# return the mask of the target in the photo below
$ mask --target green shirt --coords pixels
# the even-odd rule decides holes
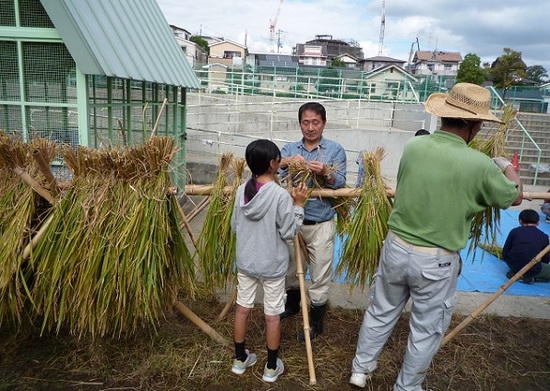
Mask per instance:
[[[436,131],[432,135],[412,138],[406,143],[399,166],[394,204],[388,223],[391,231],[411,244],[428,247],[439,247],[454,251],[458,251],[465,247],[468,239],[472,217],[489,206],[507,209],[519,195],[519,188],[516,183],[507,179],[493,161],[485,155],[469,147],[461,137],[444,131]]]

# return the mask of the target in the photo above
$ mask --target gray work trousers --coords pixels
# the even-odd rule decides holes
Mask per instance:
[[[408,299],[412,299],[410,318],[410,329],[404,361],[393,390],[398,391],[422,391],[421,387],[432,359],[438,350],[441,341],[450,323],[456,299],[456,285],[461,261],[458,253],[443,249],[414,246],[405,242],[390,231],[383,245],[379,266],[369,293],[371,301],[365,313],[359,336],[355,356],[352,363],[352,373],[369,373],[375,371],[380,353],[397,322]]]

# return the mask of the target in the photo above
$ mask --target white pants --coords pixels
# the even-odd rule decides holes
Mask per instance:
[[[410,316],[410,330],[403,365],[393,389],[395,391],[422,391],[421,387],[432,359],[437,352],[441,341],[450,323],[456,299],[456,286],[460,265],[460,254],[441,249],[420,247],[406,244],[390,231],[382,249],[379,266],[370,291],[371,302],[365,314],[359,335],[355,356],[352,363],[352,373],[368,373],[376,370],[377,360],[383,347],[396,324],[408,299],[413,298]]]
[[[328,221],[313,225],[302,225],[301,231],[309,256],[309,265],[306,261],[305,255],[302,253],[302,262],[304,274],[309,270],[311,282],[308,291],[309,300],[312,305],[322,305],[327,303],[329,296],[329,291],[332,275],[333,268],[334,240],[336,225],[335,218]],[[299,281],[297,275],[297,266],[295,258],[294,246],[292,241],[287,241],[290,254],[290,260],[289,269],[286,278],[286,289],[299,289]]]
[[[236,303],[245,308],[253,308],[258,287],[261,285],[264,292],[263,300],[264,308],[264,314],[274,316],[279,315],[284,312],[285,306],[284,302],[285,294],[285,277],[271,280],[264,280],[248,276],[238,272],[237,276],[238,282]]]

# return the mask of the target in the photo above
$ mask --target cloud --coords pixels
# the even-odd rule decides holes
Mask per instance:
[[[449,0],[400,0],[386,2],[386,20],[384,32],[384,55],[408,61],[411,45],[418,37],[421,50],[459,51],[463,56],[469,53],[476,53],[484,61],[491,62],[501,55],[505,46],[522,53],[526,65],[543,65],[550,73],[550,24],[548,20],[548,0],[531,0],[519,3],[515,0],[463,0],[459,3]],[[276,30],[281,30],[282,52],[289,53],[294,45],[314,39],[316,35],[332,35],[334,39],[354,40],[361,43],[366,57],[378,55],[382,0],[317,0],[286,0],[282,3]],[[262,1],[234,0],[230,2],[203,0],[194,3],[178,0],[157,0],[168,22],[184,28],[194,33],[221,36],[249,46],[252,51],[270,51],[269,21],[274,18],[279,4],[277,0]]]

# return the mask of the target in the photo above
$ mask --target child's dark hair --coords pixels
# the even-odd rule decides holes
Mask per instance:
[[[272,160],[280,160],[281,156],[280,150],[274,142],[266,139],[259,139],[254,141],[253,141],[246,147],[245,158],[248,166],[252,173],[252,178],[246,183],[245,190],[245,194],[249,201],[256,195],[256,178],[260,175],[265,174],[270,168],[270,164]]]
[[[535,224],[539,223],[540,218],[539,213],[532,209],[525,209],[520,212],[519,217],[519,221],[524,224]]]

